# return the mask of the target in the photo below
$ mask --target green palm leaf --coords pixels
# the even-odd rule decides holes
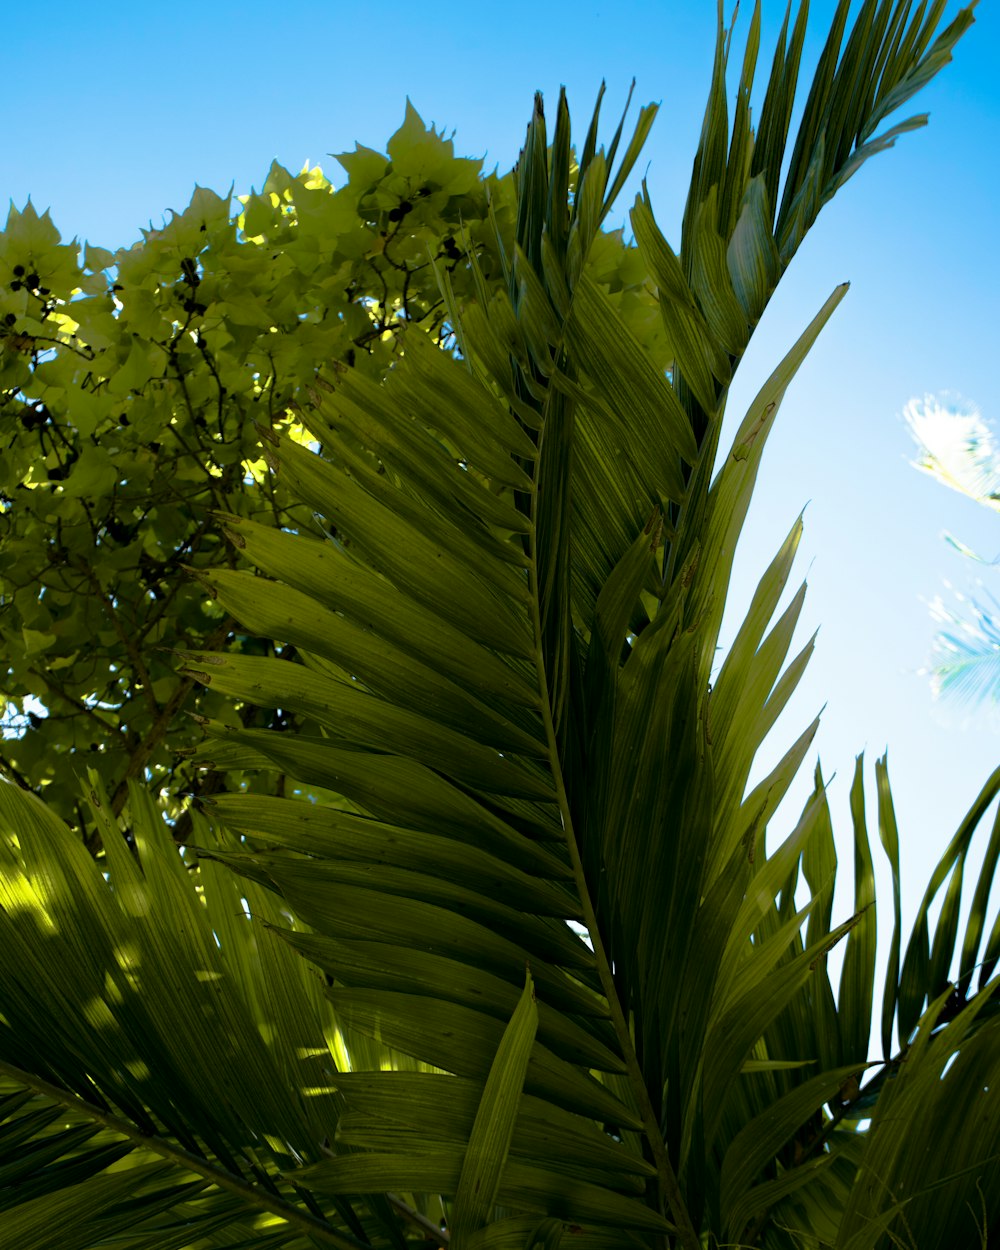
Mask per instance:
[[[940,1022],[950,994],[944,993],[930,1005],[904,1058],[891,1076],[877,1102],[860,1171],[843,1214],[836,1247],[853,1250],[883,1245],[890,1236],[894,1242],[932,1248],[964,1244],[984,1244],[996,1220],[1000,1162],[995,1091],[1000,1072],[1000,1024],[995,1009],[986,1020],[981,1018],[996,1001],[989,993],[980,994],[942,1028]]]
[[[840,3],[782,176],[805,29],[805,5],[780,36],[756,133],[749,122],[761,17],[753,16],[731,128],[726,105],[728,38],[720,26],[710,95],[676,254],[641,195],[631,221],[662,321],[662,334],[630,320],[602,261],[600,226],[639,152],[656,110],[646,108],[616,167],[624,127],[599,151],[597,109],[576,163],[564,97],[550,131],[538,98],[516,175],[516,212],[490,219],[503,282],[488,281],[467,239],[474,297],[461,298],[438,273],[456,353],[440,350],[412,325],[383,384],[344,371],[317,383],[301,414],[322,454],[285,439],[270,444],[272,466],[316,527],[293,534],[229,515],[222,522],[246,566],[205,578],[209,591],[248,628],[279,643],[273,658],[191,650],[184,670],[229,700],[295,712],[300,732],[247,729],[234,717],[205,722],[204,767],[279,770],[285,796],[222,795],[195,824],[201,858],[192,872],[147,797],[133,789],[128,843],[93,793],[107,859],[100,867],[40,804],[2,785],[3,934],[13,971],[0,1008],[0,1071],[16,1084],[9,1137],[0,1128],[0,1196],[25,1244],[41,1243],[44,1199],[65,1219],[86,1183],[74,1244],[405,1246],[401,1217],[438,1242],[443,1211],[459,1247],[621,1246],[734,1238],[785,1246],[799,1222],[831,1243],[894,1232],[916,1187],[894,1121],[910,1127],[924,1093],[949,1144],[960,1122],[937,1094],[948,1052],[935,999],[956,947],[959,886],[950,886],[932,949],[920,925],[899,972],[898,841],[884,766],[880,770],[879,830],[892,858],[897,909],[885,1033],[898,1013],[903,1041],[931,1001],[908,1055],[913,1081],[888,1065],[863,1089],[875,951],[871,858],[859,792],[853,797],[857,875],[853,915],[833,923],[835,855],[822,775],[790,836],[775,846],[767,826],[813,741],[814,721],[748,794],[752,764],[812,654],[791,649],[805,588],[780,608],[802,526],[798,522],[764,573],[735,641],[715,672],[730,571],[768,434],[795,373],[847,289],[837,287],[764,385],[715,472],[727,390],[770,295],[819,210],[866,158],[924,119],[878,127],[946,62],[971,10],[934,38],[944,7],[867,0],[847,35],[848,3]],[[986,939],[979,993],[947,1024],[962,1061],[960,1108],[978,1116],[991,1072],[997,925]],[[981,877],[962,950],[962,985],[982,944],[989,887]],[[986,1179],[985,1116],[960,1159],[960,1176]],[[928,895],[961,874],[976,807]],[[825,957],[845,937],[847,972],[835,999]],[[868,1177],[885,1178],[885,1200],[872,1201]],[[17,1173],[16,1149],[27,1139],[29,1170]],[[49,1106],[64,1108],[69,1124],[54,1131]],[[870,1135],[851,1125],[873,1103]]]
[[[323,448],[319,458],[285,440],[271,449],[272,464],[294,495],[317,515],[326,538],[278,533],[234,517],[225,522],[240,553],[272,579],[225,570],[208,583],[222,605],[303,662],[189,653],[186,671],[233,698],[296,711],[309,729],[296,736],[210,724],[201,759],[255,758],[340,799],[314,804],[231,795],[213,813],[247,840],[247,850],[211,854],[279,893],[314,932],[281,935],[326,972],[338,1020],[450,1075],[415,1074],[411,1087],[480,1105],[528,963],[538,996],[538,1030],[525,1066],[524,1097],[575,1124],[553,1173],[549,1150],[518,1113],[497,1190],[511,1220],[536,1212],[624,1230],[675,1226],[682,1245],[696,1246],[698,1225],[722,1219],[709,1159],[733,1152],[725,1205],[732,1228],[815,1178],[812,1165],[772,1186],[765,1203],[746,1191],[866,1061],[857,1020],[842,1043],[824,954],[850,932],[855,983],[870,977],[870,888],[861,880],[855,917],[831,926],[833,851],[822,783],[787,845],[765,858],[764,829],[812,740],[813,725],[752,794],[744,794],[754,755],[795,687],[812,647],[788,661],[802,594],[774,621],[801,527],[770,566],[713,689],[709,685],[732,561],[766,438],[791,379],[847,288],[836,290],[755,399],[715,480],[711,479],[727,385],[774,286],[822,204],[889,135],[873,138],[880,121],[945,60],[968,15],[934,43],[920,13],[909,25],[903,5],[866,5],[841,55],[847,8],[842,5],[807,104],[780,204],[776,195],[802,41],[802,15],[776,58],[757,140],[748,120],[760,16],[753,23],[731,140],[725,110],[723,33],[678,257],[640,199],[632,215],[637,241],[657,287],[671,358],[658,360],[634,335],[588,258],[612,192],[611,157],[596,150],[596,115],[572,184],[568,113],[561,99],[551,144],[539,101],[518,170],[516,228],[494,240],[508,283],[460,303],[440,275],[461,361],[412,336],[381,387],[349,373],[328,381],[302,416]],[[430,1150],[400,1129],[400,1085],[388,1074],[366,1076],[365,1112],[350,1102],[359,1071],[340,1082],[349,1110],[341,1142],[367,1150],[316,1164],[310,1176],[332,1193],[373,1192],[394,1184],[455,1195],[472,1125],[468,1110]],[[804,913],[791,908],[801,856],[814,899]],[[783,1098],[776,1128],[763,1132],[769,1090]],[[598,1161],[588,1123],[613,1123]],[[655,1184],[636,1183],[637,1160],[653,1165]],[[645,113],[625,161],[632,163],[651,114]]]
[[[3,868],[0,918],[7,961],[0,1026],[0,1074],[38,1096],[45,1108],[16,1125],[30,1130],[30,1142],[0,1136],[0,1203],[6,1205],[5,1226],[18,1229],[17,1244],[51,1244],[47,1211],[77,1212],[72,1245],[89,1246],[176,1206],[187,1192],[202,1193],[197,1221],[228,1225],[276,1214],[278,1244],[295,1244],[307,1229],[342,1247],[358,1243],[363,1224],[345,1203],[331,1223],[316,1205],[302,1207],[281,1177],[320,1153],[321,1142],[335,1131],[338,1106],[329,1078],[335,1064],[323,1034],[333,1026],[313,979],[281,943],[259,947],[243,907],[284,930],[289,922],[274,906],[272,896],[210,865],[196,879],[186,868],[147,795],[133,787],[130,804],[130,850],[93,778],[90,799],[105,847],[104,869],[38,800],[10,785],[0,787]],[[57,1134],[49,1127],[62,1108],[72,1126]]]

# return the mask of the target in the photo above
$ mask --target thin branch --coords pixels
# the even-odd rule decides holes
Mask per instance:
[[[0,771],[21,788],[30,793],[35,792],[29,781],[25,776],[13,763],[4,756],[0,754]]]
[[[105,605],[110,622],[122,645],[142,685],[145,699],[154,718],[158,715],[159,709],[145,662],[133,636],[124,629],[118,617],[117,609],[112,601],[106,597],[104,591],[93,570],[88,567],[84,570],[96,598]]]
[[[178,685],[163,707],[146,737],[130,759],[124,775],[115,791],[112,800],[112,809],[115,816],[120,815],[124,807],[128,791],[128,781],[141,776],[150,758],[165,736],[174,717],[196,682],[194,678],[186,677],[179,680]],[[233,618],[227,616],[213,634],[206,640],[205,649],[211,650],[221,645],[235,623]]]
[[[222,383],[219,374],[200,329],[195,342],[216,385],[218,393],[217,408],[217,423],[220,439],[224,439],[224,403],[227,393],[226,388]]]
[[[186,579],[176,575],[176,566],[185,558],[189,559],[197,553],[209,528],[209,520],[206,516],[196,526],[192,533],[180,544],[163,564],[164,569],[173,571],[174,575],[170,580],[168,592],[158,601],[156,609],[148,614],[147,620],[139,632],[138,638],[141,645],[147,635],[163,617],[169,609],[170,605],[181,589],[186,583]]]
[[[116,734],[120,733],[120,727],[107,721],[92,708],[82,701],[69,694],[50,674],[32,667],[27,670],[29,674],[41,681],[45,687],[78,713],[92,720],[106,733]]]

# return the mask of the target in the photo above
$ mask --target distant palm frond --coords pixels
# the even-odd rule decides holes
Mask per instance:
[[[1000,512],[1000,452],[992,428],[974,404],[954,397],[928,395],[910,400],[902,412],[920,452],[913,466],[986,507]],[[931,615],[943,626],[935,636],[930,674],[934,696],[951,695],[965,702],[1000,702],[1000,602],[978,581],[977,588],[985,599],[956,593],[959,610],[948,608],[939,595],[931,605]],[[998,559],[987,560],[951,534],[943,534],[946,541],[967,558],[983,564],[996,564]]]
[[[1000,511],[1000,450],[994,440],[994,432],[975,405],[962,400],[926,395],[923,399],[911,398],[902,413],[920,453],[913,465],[945,485],[988,507]]]
[[[931,605],[932,616],[943,625],[934,638],[931,674],[932,688],[936,697],[947,694],[956,696],[963,701],[989,701],[1000,704],[1000,601],[979,581],[976,585],[981,598],[955,592],[955,598],[961,606],[957,612],[946,606],[939,595]]]

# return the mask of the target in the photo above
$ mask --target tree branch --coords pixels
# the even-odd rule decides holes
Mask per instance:
[[[119,727],[105,720],[92,708],[82,701],[69,694],[49,673],[43,672],[35,668],[28,668],[28,673],[42,682],[44,687],[53,693],[78,713],[87,717],[95,722],[106,733],[117,734],[121,732]]]
[[[35,791],[28,780],[13,763],[4,756],[0,754],[0,772],[2,772],[21,788],[31,793]]]
[[[119,783],[112,798],[112,810],[115,816],[119,815],[124,807],[128,790],[128,781],[140,777],[153,753],[163,740],[174,717],[190,691],[196,683],[194,678],[186,677],[179,681],[173,693],[163,707],[146,737],[131,757],[123,777]],[[219,646],[236,623],[228,615],[213,634],[206,640],[205,649],[211,650]]]

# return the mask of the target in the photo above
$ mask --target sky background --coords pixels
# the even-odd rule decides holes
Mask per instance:
[[[912,918],[931,867],[1000,757],[1000,714],[933,700],[925,675],[934,629],[926,604],[950,582],[965,589],[977,570],[940,539],[947,529],[989,558],[1000,553],[1000,518],[910,468],[914,450],[900,413],[911,397],[950,391],[978,405],[987,420],[1000,421],[1000,263],[997,258],[1000,128],[1000,4],[985,3],[947,68],[906,111],[931,112],[930,125],[867,164],[823,212],[773,298],[732,388],[724,446],[757,389],[837,283],[849,278],[852,287],[790,389],[769,444],[733,581],[731,617],[740,616],[759,577],[803,506],[806,527],[797,568],[810,583],[799,643],[820,626],[817,654],[761,765],[772,763],[825,703],[819,743],[844,870],[837,914],[847,915],[852,857],[847,797],[856,753],[866,751],[871,831],[874,838],[874,761],[887,747],[903,853],[904,925]],[[0,196],[50,209],[62,234],[111,248],[129,244],[169,208],[184,209],[196,182],[222,192],[261,186],[272,157],[296,171],[308,160],[341,184],[333,154],[360,142],[379,149],[401,122],[407,94],[425,120],[455,131],[456,151],[508,170],[516,158],[536,88],[553,104],[563,83],[581,136],[603,77],[608,83],[605,138],[615,123],[634,75],[637,101],[663,105],[641,162],[660,224],[675,247],[711,69],[716,0],[476,5],[265,4],[250,0],[236,6],[178,0],[169,6],[48,4],[43,28],[23,4],[5,13],[5,116]],[[834,11],[832,0],[812,4],[802,81],[808,81]],[[784,7],[780,0],[764,0],[760,77],[765,77]],[[787,833],[811,781],[811,761],[771,830]],[[892,909],[887,873],[879,874],[881,934]],[[740,52],[751,14],[746,3],[733,42]],[[635,193],[634,180],[620,201],[619,224]],[[1000,592],[1000,570],[984,569],[983,578]]]

